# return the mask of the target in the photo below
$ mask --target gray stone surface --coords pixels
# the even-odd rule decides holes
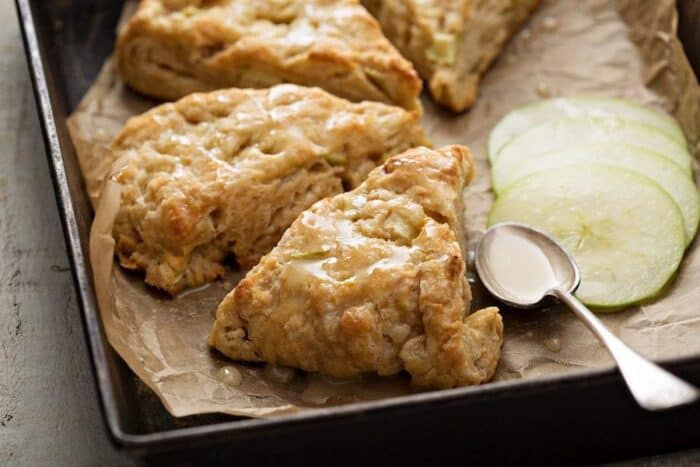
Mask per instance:
[[[128,459],[113,449],[106,437],[98,406],[58,215],[50,179],[13,2],[9,0],[0,0],[0,465],[54,465],[77,466],[100,465],[128,465]]]

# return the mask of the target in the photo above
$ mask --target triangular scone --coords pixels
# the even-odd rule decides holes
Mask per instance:
[[[121,207],[113,230],[117,254],[124,268],[145,270],[147,283],[174,294],[183,289],[200,285],[223,276],[226,257],[233,254],[240,265],[251,266],[275,245],[284,231],[302,211],[318,200],[358,185],[370,171],[389,157],[409,148],[427,143],[417,112],[374,102],[352,103],[315,88],[281,85],[266,90],[248,90],[234,89],[191,95],[172,104],[165,104],[130,120],[111,146],[113,158],[123,158],[113,178],[122,185]]]
[[[488,308],[467,316],[471,298],[461,241],[462,188],[473,177],[473,165],[467,149],[459,145],[436,150],[416,148],[394,157],[371,173],[366,181],[355,190],[320,201],[303,213],[289,228],[278,245],[264,257],[220,304],[209,344],[234,360],[265,361],[338,377],[347,377],[370,372],[388,376],[406,369],[418,386],[445,388],[489,381],[497,367],[502,341],[502,320],[496,308]]]
[[[460,113],[471,107],[475,101],[481,76],[501,51],[508,40],[539,4],[541,0],[362,0],[363,4],[377,17],[386,35],[405,57],[412,61],[418,72],[428,83],[431,94],[438,103]]]
[[[290,83],[321,87],[332,93],[353,101],[370,100],[398,105],[408,109],[416,109],[422,84],[414,68],[383,35],[377,21],[355,0],[142,0],[137,12],[120,33],[117,47],[120,72],[125,81],[136,90],[158,98],[173,100],[191,93],[231,87],[264,88],[283,83]]]

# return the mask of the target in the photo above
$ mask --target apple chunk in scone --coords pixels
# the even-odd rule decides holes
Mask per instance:
[[[420,75],[424,79],[431,94],[438,103],[456,112],[462,112],[472,107],[476,99],[481,78],[491,64],[501,53],[507,42],[529,18],[542,0],[362,0],[363,4],[377,17],[385,34],[404,56],[411,60]]]

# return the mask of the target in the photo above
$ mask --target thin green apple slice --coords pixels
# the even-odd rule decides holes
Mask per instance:
[[[502,147],[514,137],[533,127],[548,121],[562,118],[572,118],[584,116],[603,117],[617,117],[624,120],[655,127],[686,148],[687,144],[682,130],[676,121],[665,113],[618,98],[579,96],[580,97],[556,98],[537,102],[518,109],[508,114],[496,125],[491,133],[489,141],[489,158],[493,160]]]
[[[695,236],[700,218],[700,198],[695,183],[675,164],[655,153],[632,146],[610,143],[600,143],[573,147],[524,159],[518,164],[499,159],[492,172],[494,190],[497,192],[508,191],[508,186],[531,174],[561,167],[580,165],[606,165],[630,170],[651,179],[667,192],[676,203],[683,217],[687,246]]]
[[[580,300],[589,305],[601,308],[618,309],[653,297],[660,292],[678,267],[682,258],[685,244],[683,219],[677,205],[663,189],[646,177],[624,169],[592,165],[560,168],[537,173],[516,182],[496,200],[489,217],[489,225],[505,221],[516,221],[534,226],[548,232],[559,241],[575,259],[581,273],[581,284],[576,294]]]
[[[545,122],[516,136],[501,149],[492,161],[495,166],[515,164],[532,156],[563,149],[574,145],[594,143],[624,143],[653,151],[675,163],[690,176],[692,172],[692,158],[685,147],[655,127],[636,123],[617,118],[584,116],[575,118],[562,118]]]

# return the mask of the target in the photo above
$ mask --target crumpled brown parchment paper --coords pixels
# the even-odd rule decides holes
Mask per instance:
[[[119,185],[103,181],[112,164],[105,147],[128,118],[156,104],[125,89],[109,60],[68,124],[80,161],[87,189],[97,209],[89,244],[95,284],[107,338],[131,369],[155,392],[174,416],[216,412],[257,417],[266,417],[326,405],[400,395],[414,391],[403,376],[339,382],[318,376],[228,361],[208,349],[206,341],[218,302],[243,274],[234,272],[225,280],[171,299],[147,289],[140,278],[126,273],[114,264],[111,228],[119,205]],[[468,144],[477,158],[478,178],[467,193],[469,243],[473,247],[484,227],[486,216],[492,201],[485,144],[490,130],[500,117],[520,105],[547,97],[577,94],[619,96],[668,110],[680,121],[696,158],[700,151],[700,90],[676,35],[677,14],[674,0],[645,1],[641,0],[546,0],[541,8],[511,43],[483,80],[478,103],[469,113],[459,116],[443,111],[425,98],[425,127],[436,146],[454,143]],[[594,338],[571,314],[557,307],[546,311],[505,311],[505,342],[496,380],[534,377],[612,365],[612,361]],[[679,274],[664,296],[653,303],[600,317],[613,332],[646,356],[656,359],[700,354],[700,254],[696,241],[688,250]],[[475,299],[474,308],[493,303],[470,273]],[[134,5],[128,4],[125,16]]]

